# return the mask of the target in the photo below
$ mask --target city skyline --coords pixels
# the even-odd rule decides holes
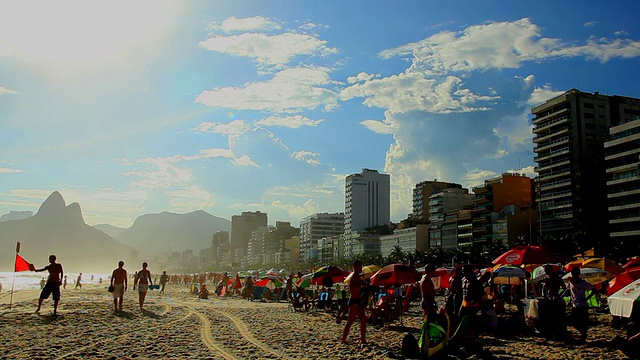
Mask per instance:
[[[344,178],[367,167],[391,176],[391,221],[398,222],[412,212],[412,189],[418,182],[435,179],[470,187],[508,171],[535,177],[530,107],[573,88],[587,92],[640,97],[638,79],[628,75],[640,66],[640,33],[634,17],[640,6],[634,2],[572,4],[543,1],[532,7],[528,4],[409,1],[400,6],[395,2],[331,2],[314,3],[249,1],[238,4],[198,2],[112,2],[108,3],[7,1],[0,4],[0,157],[0,215],[13,211],[34,211],[55,190],[69,202],[80,203],[86,223],[130,227],[137,216],[165,211],[185,213],[201,209],[225,219],[249,210],[268,213],[270,221],[290,221],[293,226],[310,214],[344,212]]]

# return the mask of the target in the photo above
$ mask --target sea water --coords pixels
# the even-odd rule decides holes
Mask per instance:
[[[2,292],[6,292],[11,291],[12,285],[14,290],[40,289],[40,284],[42,279],[47,279],[48,274],[46,271],[37,273],[35,272],[27,271],[25,272],[0,272],[0,283],[2,286]],[[82,285],[99,284],[102,277],[102,282],[105,286],[109,286],[109,278],[110,274],[103,274],[97,273],[93,274],[89,273],[83,273],[81,283]],[[67,277],[67,288],[71,287],[71,288],[75,287],[75,282],[79,274],[77,273],[64,273]]]

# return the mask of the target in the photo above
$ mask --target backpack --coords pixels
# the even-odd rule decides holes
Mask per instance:
[[[417,359],[421,358],[420,349],[418,344],[418,340],[410,333],[406,332],[402,340],[402,344],[401,351],[403,357],[411,359]]]

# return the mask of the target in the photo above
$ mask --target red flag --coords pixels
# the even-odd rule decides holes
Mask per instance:
[[[16,254],[15,269],[14,271],[17,272],[25,271],[29,271],[31,267],[34,267],[23,258],[20,255]]]

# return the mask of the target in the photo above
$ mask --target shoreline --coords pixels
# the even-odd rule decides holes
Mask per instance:
[[[0,357],[22,359],[34,358],[95,359],[122,358],[262,359],[400,359],[402,338],[406,332],[417,333],[422,321],[421,311],[416,304],[402,318],[402,325],[397,322],[388,327],[367,326],[367,347],[359,349],[359,322],[352,326],[347,346],[339,343],[344,323],[336,324],[334,314],[320,310],[305,312],[294,312],[288,302],[253,302],[236,298],[219,299],[214,296],[208,300],[198,299],[177,285],[168,285],[166,296],[159,296],[155,290],[148,293],[144,311],[138,310],[137,295],[131,289],[125,293],[124,312],[114,312],[112,297],[101,284],[77,290],[68,289],[62,293],[58,316],[51,316],[52,301],[46,299],[40,314],[34,314],[40,290],[23,290],[14,293],[14,308],[8,309],[8,296],[0,296],[0,325],[5,329],[0,347]],[[626,355],[608,346],[612,339],[622,333],[610,327],[610,316],[599,314],[592,320],[587,345],[569,345],[532,336],[511,337],[482,335],[480,341],[493,357],[499,359],[525,358],[532,359],[627,359]]]

